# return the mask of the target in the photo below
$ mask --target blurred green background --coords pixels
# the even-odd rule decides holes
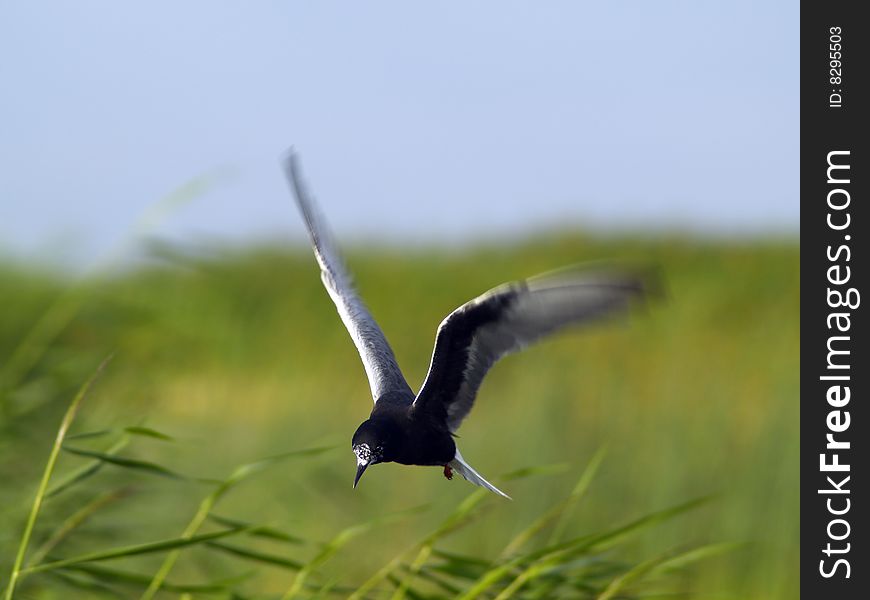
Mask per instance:
[[[346,249],[359,290],[389,338],[411,386],[417,388],[425,375],[437,324],[455,306],[499,283],[586,260],[615,259],[657,265],[665,278],[665,297],[619,321],[561,335],[498,363],[484,382],[475,409],[461,430],[459,444],[470,463],[514,497],[512,503],[491,497],[481,518],[444,541],[442,548],[469,556],[495,558],[516,533],[571,490],[590,458],[603,447],[607,453],[588,492],[565,521],[565,538],[601,530],[700,496],[715,494],[711,502],[632,540],[619,550],[620,559],[639,562],[666,550],[720,542],[739,542],[732,551],[700,562],[680,573],[669,589],[697,598],[793,598],[798,596],[799,247],[795,238],[700,241],[692,236],[563,234],[454,250],[360,246]],[[321,284],[313,258],[306,247],[186,248],[156,245],[138,267],[82,278],[10,261],[0,267],[0,361],[3,377],[0,457],[0,581],[5,582],[32,498],[62,415],[75,391],[107,354],[116,353],[75,420],[71,434],[142,424],[173,436],[174,442],[139,436],[122,452],[195,477],[225,478],[236,465],[288,450],[336,444],[337,448],[316,458],[277,463],[228,495],[217,513],[275,526],[309,540],[328,540],[349,525],[425,504],[428,510],[356,536],[320,572],[348,587],[359,583],[437,525],[474,489],[460,478],[447,482],[438,470],[387,465],[372,469],[356,491],[351,489],[354,466],[349,437],[371,408],[368,385],[356,352]],[[196,482],[106,466],[79,489],[46,501],[34,535],[34,546],[100,487],[129,483],[129,496],[99,512],[56,548],[59,555],[179,536],[208,490]],[[172,574],[227,574],[206,548],[186,550]],[[261,568],[243,588],[281,595],[293,577],[284,570]],[[71,590],[46,577],[32,576],[26,597],[67,597]],[[503,482],[499,475],[525,466],[563,464],[549,475]],[[152,574],[162,560],[147,556],[118,564]],[[56,478],[76,470],[82,459],[62,452]],[[112,442],[105,436],[75,440],[75,445],[104,451]]]

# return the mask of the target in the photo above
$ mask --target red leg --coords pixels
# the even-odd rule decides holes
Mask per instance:
[[[449,465],[445,465],[444,468],[444,475],[448,480],[452,480],[453,475],[453,471]]]

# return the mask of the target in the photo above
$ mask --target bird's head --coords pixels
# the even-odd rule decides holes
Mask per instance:
[[[364,471],[371,465],[391,460],[392,451],[395,447],[398,433],[391,423],[379,420],[370,419],[365,421],[359,426],[352,439],[352,448],[357,460],[357,468],[353,486],[356,487]]]

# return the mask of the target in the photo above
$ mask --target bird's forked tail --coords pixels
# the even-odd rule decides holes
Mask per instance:
[[[512,499],[506,494],[497,488],[485,479],[474,469],[467,463],[464,460],[457,447],[454,459],[448,464],[452,469],[460,474],[465,479],[475,485],[483,487],[507,499]]]

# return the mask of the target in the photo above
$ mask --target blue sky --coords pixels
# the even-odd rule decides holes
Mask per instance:
[[[247,2],[18,2],[0,3],[0,253],[87,262],[113,246],[148,207],[195,176],[220,170],[222,176],[207,192],[167,217],[155,234],[178,241],[286,236],[301,240],[302,229],[279,168],[279,157],[291,143],[299,150],[311,186],[340,239],[446,243],[519,234],[552,227],[675,229],[710,235],[797,234],[799,219],[799,7],[797,2]]]

